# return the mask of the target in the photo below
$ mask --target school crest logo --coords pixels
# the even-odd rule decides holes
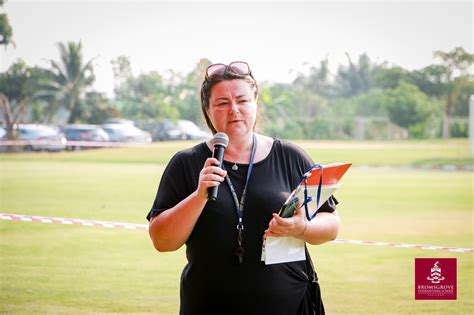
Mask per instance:
[[[415,300],[456,300],[457,296],[457,276],[456,272],[457,265],[456,258],[415,258]]]
[[[440,261],[436,261],[436,262],[432,268],[431,269],[431,275],[427,277],[427,280],[430,280],[432,284],[437,284],[441,282],[441,281],[446,279],[441,275],[441,268],[438,266],[439,262]]]

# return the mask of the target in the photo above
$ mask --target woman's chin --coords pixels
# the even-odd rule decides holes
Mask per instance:
[[[236,137],[243,136],[249,133],[249,131],[247,128],[243,128],[239,127],[237,128],[233,127],[235,128],[226,128],[228,129],[224,132],[229,136]]]

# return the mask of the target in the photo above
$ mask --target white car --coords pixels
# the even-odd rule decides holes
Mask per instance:
[[[44,125],[36,124],[21,124],[17,127],[16,131],[19,135],[17,140],[22,140],[27,142],[23,147],[25,151],[38,151],[42,150],[53,151],[58,151],[65,150],[67,141],[64,135],[56,129],[52,127]]]
[[[187,140],[206,140],[212,138],[212,134],[201,129],[193,122],[188,120],[178,120],[177,125],[177,126],[182,133],[182,139]]]
[[[152,139],[150,133],[142,130],[132,125],[128,124],[110,123],[112,124],[103,124],[101,127],[109,136],[110,141],[115,142],[143,143],[151,143]]]

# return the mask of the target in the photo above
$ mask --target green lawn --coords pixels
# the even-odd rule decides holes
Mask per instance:
[[[155,314],[176,314],[179,306],[179,277],[185,262],[184,249],[171,253],[156,253],[145,231],[24,222],[0,221],[0,312],[24,314],[130,313]],[[416,164],[422,161],[471,161],[466,141],[433,141],[428,142],[365,143],[339,142],[300,142],[314,159],[323,163],[338,161],[353,161],[355,165],[344,178],[343,185],[336,195],[340,202],[338,209],[342,219],[342,228],[339,238],[474,248],[473,231],[473,173],[464,171],[448,172],[385,168],[357,168],[358,164],[387,165]],[[164,166],[173,152],[192,143],[156,143],[149,147],[93,150],[54,154],[0,154],[0,212],[36,215],[142,223],[151,204]],[[328,314],[470,314],[474,306],[474,273],[473,254],[426,250],[329,243],[321,246],[310,246],[323,290],[323,297]],[[414,301],[414,257],[457,257],[458,301]]]
[[[468,141],[464,138],[445,141],[438,140],[424,141],[413,140],[406,141],[355,142],[345,141],[294,141],[304,148],[313,158],[316,162],[325,164],[337,161],[349,161],[355,164],[374,165],[374,166],[385,165],[474,165],[474,159],[469,152]],[[23,153],[13,154],[0,154],[0,161],[34,161],[77,162],[114,163],[122,164],[127,163],[149,163],[154,164],[167,163],[174,152],[179,149],[183,149],[194,144],[196,142],[162,142],[149,145],[130,148],[90,150],[78,152],[63,152],[54,154],[46,153],[37,153],[27,154]]]

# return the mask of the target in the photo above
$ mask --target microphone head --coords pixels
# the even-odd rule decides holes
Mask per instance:
[[[223,132],[219,132],[215,134],[214,135],[212,141],[213,146],[222,146],[225,148],[227,147],[229,140],[228,136],[224,133]]]

